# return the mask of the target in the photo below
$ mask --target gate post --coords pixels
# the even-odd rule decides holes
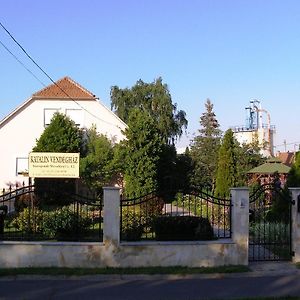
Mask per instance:
[[[106,244],[112,244],[119,247],[120,241],[120,192],[119,194],[120,189],[116,187],[103,187],[104,194],[104,198],[103,219],[103,242]]]
[[[236,264],[248,265],[248,251],[249,229],[249,189],[246,187],[241,187],[237,188],[232,188],[230,189],[232,205],[232,240],[236,243],[237,247],[237,251],[236,255],[238,260]]]
[[[298,203],[298,195],[300,198],[300,188],[289,188],[290,193],[291,192],[292,196],[292,200],[294,205],[291,205],[291,250],[294,255],[292,257],[292,261],[295,262],[300,262],[300,207],[298,207],[300,203]]]

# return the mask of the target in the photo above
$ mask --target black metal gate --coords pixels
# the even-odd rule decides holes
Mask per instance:
[[[288,190],[284,190],[274,184],[266,184],[255,188],[250,196],[249,205],[249,261],[273,261],[290,260],[292,255],[291,250],[291,206],[292,202]]]

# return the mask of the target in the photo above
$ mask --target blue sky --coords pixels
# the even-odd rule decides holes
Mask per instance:
[[[299,102],[300,98],[300,1],[294,0],[200,0],[196,1],[162,0],[129,0],[123,1],[75,0],[1,0],[0,20],[36,61],[55,80],[68,75],[98,96],[104,104],[110,107],[110,86],[117,85],[122,88],[132,86],[139,79],[149,82],[160,76],[169,87],[173,100],[179,108],[186,111],[189,124],[187,136],[181,139],[178,146],[186,146],[199,127],[199,119],[204,110],[204,104],[207,98],[211,99],[222,130],[226,130],[229,126],[244,125],[246,116],[245,107],[249,105],[249,100],[259,99],[264,109],[268,110],[271,116],[271,123],[275,125],[277,130],[275,140],[276,150],[284,150],[283,144],[284,138],[288,144],[287,150],[294,150],[300,142]],[[0,120],[43,86],[32,76],[0,45]],[[41,80],[48,86],[49,81],[25,56],[15,45],[5,32],[0,28],[0,40]]]

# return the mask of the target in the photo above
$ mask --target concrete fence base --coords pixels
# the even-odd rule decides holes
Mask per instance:
[[[103,243],[52,242],[0,242],[0,266],[4,268],[33,267],[84,267],[88,268],[97,267],[130,267],[173,266],[206,267],[229,265],[248,265],[248,210],[249,194],[247,188],[236,188],[231,190],[232,200],[232,238],[209,241],[165,242],[120,242],[120,197],[118,188],[110,187],[104,188],[103,237]]]

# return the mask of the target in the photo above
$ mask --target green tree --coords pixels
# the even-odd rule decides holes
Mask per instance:
[[[70,118],[57,112],[53,117],[50,124],[44,131],[36,143],[36,145],[33,149],[34,152],[51,152],[74,153],[82,152],[82,132]],[[59,179],[53,178],[35,178],[35,193],[40,198],[42,197],[44,202],[43,204],[63,205],[70,199],[65,199],[65,196],[62,196],[62,193],[75,193],[75,179],[67,179],[63,178]],[[47,194],[47,197],[43,196]]]
[[[128,128],[125,129],[126,140],[122,141],[121,143],[126,159],[123,163],[125,164],[124,168],[125,190],[127,197],[131,198],[141,196],[156,190],[158,187],[158,165],[162,148],[162,144],[159,133],[152,117],[145,111],[137,109],[133,109],[130,114],[128,121]]]
[[[258,138],[256,138],[252,143],[248,144],[243,144],[239,147],[237,147],[238,166],[239,172],[238,170],[238,174],[240,174],[240,180],[239,180],[241,184],[246,185],[248,184],[247,172],[251,169],[260,165],[265,162],[265,158],[262,156],[261,152],[262,148],[259,145]]]
[[[287,186],[290,187],[299,187],[300,185],[300,152],[296,152],[295,157],[295,161],[292,166],[289,172],[287,180]]]
[[[190,187],[191,183],[191,179],[192,159],[190,153],[188,146],[183,154],[179,154],[177,155],[176,166],[176,187],[177,185],[179,189],[187,189]]]
[[[140,80],[131,88],[120,89],[120,88],[114,85],[111,89],[111,107],[120,118],[126,123],[128,123],[131,111],[136,108],[147,112],[155,122],[162,140],[166,143],[173,143],[175,139],[181,136],[188,123],[185,117],[186,116],[185,112],[181,110],[177,111],[177,105],[172,103],[172,99],[167,85],[163,83],[161,78],[159,78],[150,83],[146,83]]]
[[[36,145],[33,149],[34,152],[52,152],[73,153],[77,153],[81,151],[82,147],[82,132],[70,118],[63,114],[55,113],[48,127],[46,127],[44,131],[38,140],[37,139]]]
[[[100,191],[104,185],[109,185],[116,177],[117,171],[115,167],[114,160],[114,147],[111,141],[104,135],[96,133],[96,127],[92,127],[91,129],[87,130],[86,137],[86,156],[81,159],[80,166],[80,171],[81,177],[83,181],[86,185],[94,190]]]
[[[220,127],[215,114],[213,110],[213,104],[208,98],[205,104],[206,110],[200,118],[201,129],[199,129],[199,135],[195,137],[194,141],[192,142],[191,149],[191,156],[193,161],[194,167],[192,178],[193,185],[209,185],[213,186],[215,182],[218,154],[219,146],[220,148],[221,132]]]
[[[115,86],[111,88],[111,104],[112,108],[121,119],[128,124],[130,123],[130,132],[139,135],[139,144],[134,146],[136,150],[132,154],[130,149],[125,151],[118,151],[120,155],[128,161],[132,160],[132,155],[134,156],[145,151],[145,146],[148,142],[151,149],[153,142],[158,148],[153,150],[154,152],[155,162],[152,161],[153,157],[148,158],[153,162],[150,165],[155,167],[155,176],[151,176],[151,185],[148,179],[147,185],[160,189],[168,189],[174,186],[174,182],[176,175],[176,151],[174,145],[175,140],[181,136],[187,125],[187,121],[185,117],[185,112],[177,109],[177,105],[172,103],[172,99],[167,85],[162,83],[162,79],[158,78],[153,83],[146,83],[140,80],[131,88],[120,89],[119,87]],[[142,185],[147,184],[142,180],[138,180],[136,176],[130,176],[127,169],[125,177],[126,188],[127,192],[130,185],[129,180],[133,180],[135,188],[142,191],[149,190],[146,186],[145,190],[141,185],[138,189],[138,184]],[[139,163],[132,164],[132,168],[143,168],[143,162],[147,171],[149,169],[149,160],[142,157]],[[140,119],[139,115],[143,115],[149,121],[147,125]],[[155,132],[155,140],[151,141],[152,132]],[[138,133],[139,130],[145,130],[148,134]],[[128,143],[124,143],[125,147],[133,146]],[[158,136],[159,144],[156,140]],[[130,138],[126,138],[130,141]]]
[[[231,129],[228,129],[225,133],[224,137],[223,137],[221,145],[219,149],[217,169],[216,182],[215,195],[219,197],[225,197],[229,196],[230,190],[231,187],[235,187],[239,185],[240,180],[240,176],[238,172],[239,170],[237,165],[238,163],[237,151],[238,147],[239,147]]]

